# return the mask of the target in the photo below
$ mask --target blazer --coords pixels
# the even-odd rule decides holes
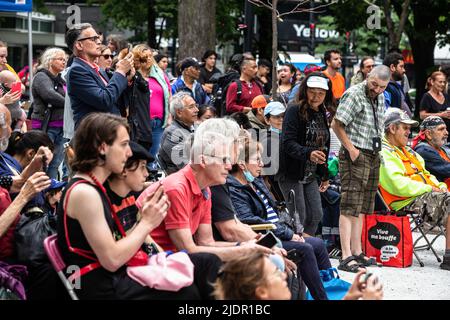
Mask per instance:
[[[77,128],[80,121],[88,114],[94,112],[108,112],[120,115],[118,102],[121,95],[128,86],[128,79],[116,71],[110,79],[104,70],[99,70],[99,72],[107,82],[109,78],[109,82],[106,86],[101,78],[91,66],[79,58],[75,58],[67,75],[67,88],[74,116],[75,128]]]

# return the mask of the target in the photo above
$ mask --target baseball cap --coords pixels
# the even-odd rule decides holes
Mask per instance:
[[[264,110],[264,116],[271,115],[276,116],[281,114],[285,112],[286,110],[286,109],[283,104],[277,101],[273,101],[268,104]]]
[[[326,90],[329,90],[328,81],[330,81],[326,78],[319,76],[312,76],[307,79],[307,87],[312,88],[318,88]]]
[[[416,128],[419,124],[417,121],[413,120],[408,116],[406,112],[400,109],[396,108],[389,108],[385,113],[385,118],[384,127],[387,128],[392,124],[398,123],[402,123],[410,125]]]
[[[420,130],[432,129],[438,126],[438,125],[445,124],[444,120],[440,117],[435,115],[431,116],[429,116],[423,120],[422,124],[420,126]]]
[[[132,155],[128,160],[145,160],[148,162],[152,162],[155,160],[152,156],[144,147],[137,143],[133,141],[130,141],[129,144],[133,154]]]
[[[187,58],[182,61],[180,68],[182,72],[186,69],[192,66],[196,68],[200,68],[201,66],[201,65],[197,59],[192,57],[188,58]]]
[[[258,95],[253,99],[251,103],[251,107],[254,109],[263,108],[265,108],[270,101],[270,96],[266,95]]]

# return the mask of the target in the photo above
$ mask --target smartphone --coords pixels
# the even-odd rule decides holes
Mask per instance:
[[[297,251],[296,249],[292,249],[288,251],[287,252],[287,256],[286,256],[287,258],[295,263],[298,263],[299,259],[298,254],[297,256]]]
[[[270,232],[265,235],[266,236],[261,237],[257,242],[256,240],[256,244],[269,248],[271,248],[277,244],[278,243],[276,238],[273,233]]]
[[[14,93],[19,92],[21,95],[22,90],[22,86],[21,82],[17,82],[13,83],[13,84],[11,88],[11,93]]]

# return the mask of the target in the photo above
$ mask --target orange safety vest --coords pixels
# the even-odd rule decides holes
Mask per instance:
[[[420,162],[414,155],[410,153],[403,147],[401,153],[397,148],[393,148],[399,157],[401,159],[406,170],[405,176],[406,176],[415,181],[421,182],[434,187],[438,188],[439,187],[430,179],[430,175],[423,173],[424,169]],[[382,196],[386,203],[390,206],[394,202],[408,199],[410,197],[403,197],[391,194],[387,191],[379,184],[379,188]]]

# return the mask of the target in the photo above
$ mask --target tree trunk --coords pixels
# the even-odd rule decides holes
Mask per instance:
[[[273,0],[272,3],[272,31],[273,35],[272,42],[272,94],[274,97],[277,93],[278,84],[277,77],[277,69],[278,47],[278,43],[277,22],[278,22],[277,11],[278,0]]]
[[[411,46],[414,62],[415,85],[416,89],[415,107],[415,116],[418,116],[420,111],[420,102],[426,90],[426,81],[434,66],[434,49],[436,45],[436,39],[435,35],[437,31],[437,26],[431,15],[426,9],[427,4],[425,3],[420,4],[412,3],[412,9],[414,16],[414,28],[410,23],[406,30]]]
[[[148,30],[147,34],[148,36],[148,44],[151,48],[158,49],[157,47],[156,38],[156,29],[155,25],[156,21],[155,2],[155,0],[149,0],[148,3]]]
[[[210,49],[214,50],[216,42],[216,21],[215,17],[216,13],[216,0],[179,0],[178,9],[178,35],[179,43],[178,58],[181,59],[188,57],[193,57],[200,58],[206,50]]]

